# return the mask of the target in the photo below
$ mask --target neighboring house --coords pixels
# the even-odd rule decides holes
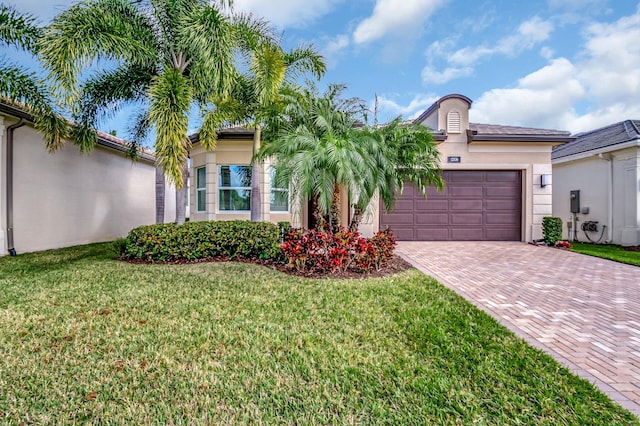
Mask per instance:
[[[400,240],[503,240],[530,241],[542,237],[541,226],[542,218],[551,214],[551,185],[541,186],[541,175],[551,175],[551,151],[553,147],[574,140],[568,132],[551,130],[478,124],[469,124],[469,111],[472,101],[463,95],[449,95],[441,98],[414,121],[432,128],[439,147],[446,186],[445,192],[440,193],[429,189],[427,201],[407,185],[391,213],[381,212],[378,200],[374,200],[363,219],[360,229],[364,235],[371,235],[382,228],[391,227]],[[195,136],[191,154],[191,219],[199,220],[249,219],[250,179],[249,168],[252,152],[252,131],[237,127],[223,130],[220,134],[216,149],[211,152],[205,151]],[[274,222],[289,221],[295,226],[307,226],[309,213],[307,203],[290,203],[286,189],[269,187],[271,165],[266,163],[261,174],[263,213],[262,220]],[[341,200],[343,221],[347,222],[349,211],[346,198]]]
[[[16,252],[21,253],[110,240],[125,236],[133,227],[156,222],[155,192],[156,180],[155,158],[146,152],[135,162],[125,157],[127,146],[121,139],[99,132],[97,147],[88,155],[82,155],[76,146],[67,141],[61,150],[51,154],[47,152],[41,135],[33,127],[28,113],[9,105],[0,102],[0,256]],[[165,207],[166,221],[173,221],[175,216],[175,190],[166,185]],[[11,138],[13,153],[10,161],[8,148]]]
[[[562,218],[564,238],[572,239],[576,236],[579,241],[593,241],[631,246],[640,245],[640,120],[627,120],[595,130],[578,134],[573,142],[554,148],[552,158],[554,186],[553,199],[553,215]],[[587,222],[599,222],[595,225],[583,230],[583,225]],[[574,198],[572,210],[571,191],[579,191]]]

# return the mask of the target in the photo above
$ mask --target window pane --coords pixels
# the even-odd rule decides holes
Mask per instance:
[[[221,187],[250,187],[251,181],[251,166],[220,166],[219,185]]]
[[[203,190],[198,190],[197,193],[197,211],[202,212],[206,211],[206,192]]]
[[[250,202],[251,190],[223,190],[225,189],[219,191],[220,196],[219,199],[219,209],[222,211],[250,211]]]
[[[206,167],[202,167],[197,169],[197,188],[200,189],[204,189],[206,186]]]
[[[276,190],[272,190],[270,196],[270,211],[275,212],[288,212],[288,191]]]

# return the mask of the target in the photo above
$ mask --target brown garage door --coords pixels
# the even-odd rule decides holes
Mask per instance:
[[[521,208],[522,202],[521,175],[520,171],[443,171],[446,184],[444,193],[428,187],[426,199],[410,185],[405,185],[403,193],[397,200],[394,209],[387,214],[381,204],[380,229],[391,228],[399,240],[421,240],[425,241],[444,240],[456,240],[517,241],[521,240]]]

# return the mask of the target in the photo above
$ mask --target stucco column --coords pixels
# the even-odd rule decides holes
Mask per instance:
[[[6,241],[6,197],[5,178],[6,156],[5,129],[4,120],[4,116],[0,116],[0,256],[3,256],[7,254]]]
[[[217,157],[216,153],[207,151],[205,156],[206,176],[206,220],[216,220],[216,212],[218,196],[218,172]],[[197,187],[197,182],[193,185]]]
[[[532,216],[531,235],[530,239],[524,239],[527,241],[540,239],[543,237],[542,226],[543,217],[552,216],[552,183],[551,178],[552,172],[552,168],[551,164],[533,164],[532,177],[533,177],[532,190]],[[550,175],[544,188],[541,184],[541,175]]]

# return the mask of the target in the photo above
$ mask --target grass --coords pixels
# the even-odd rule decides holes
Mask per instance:
[[[571,242],[572,246],[571,251],[612,260],[623,263],[638,266],[640,266],[640,252],[636,251],[631,251],[625,250],[621,247],[616,245],[594,244]]]
[[[0,422],[35,424],[103,423],[108,424],[535,424],[639,425],[638,419],[540,351],[526,344],[488,316],[433,280],[412,269],[394,277],[360,280],[310,280],[292,277],[257,265],[226,263],[182,265],[134,265],[112,260],[108,243],[0,259]]]

